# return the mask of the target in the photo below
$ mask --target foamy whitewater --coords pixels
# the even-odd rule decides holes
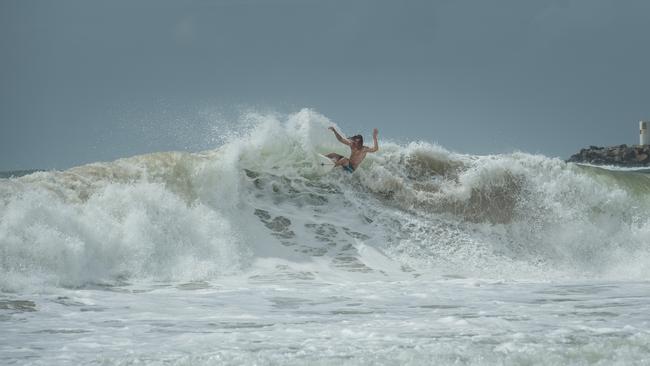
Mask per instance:
[[[650,175],[642,172],[606,170],[523,153],[486,156],[463,155],[423,141],[397,145],[380,139],[380,152],[369,155],[354,175],[337,170],[324,173],[316,154],[348,151],[325,129],[333,123],[314,111],[304,110],[291,116],[246,115],[250,128],[232,132],[227,142],[214,150],[197,153],[163,152],[82,166],[63,171],[38,172],[18,178],[0,179],[0,363],[4,365],[203,365],[239,364],[326,365],[564,365],[650,365]]]

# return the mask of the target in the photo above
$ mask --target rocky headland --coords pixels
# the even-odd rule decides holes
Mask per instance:
[[[577,153],[570,157],[566,162],[585,163],[599,165],[610,165],[626,167],[641,167],[650,166],[650,145],[637,145],[629,146],[623,143],[623,145],[604,147],[592,146],[582,149]]]

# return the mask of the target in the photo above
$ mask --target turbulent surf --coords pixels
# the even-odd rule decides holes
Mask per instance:
[[[623,293],[643,294],[650,271],[650,175],[632,171],[617,171],[565,163],[560,159],[522,153],[482,156],[464,155],[424,141],[401,144],[382,141],[379,153],[368,156],[353,175],[335,170],[323,176],[316,168],[321,152],[347,153],[325,129],[333,123],[314,111],[304,110],[289,116],[251,115],[255,126],[235,133],[224,145],[199,153],[163,152],[85,165],[62,171],[42,171],[19,177],[0,179],[0,307],[5,325],[40,308],[62,305],[61,309],[91,309],[99,303],[111,314],[127,318],[106,289],[142,294],[143,304],[160,295],[160,285],[175,302],[180,290],[228,291],[235,300],[219,295],[214,307],[230,320],[206,321],[205,332],[230,329],[266,343],[262,330],[285,334],[277,326],[292,323],[281,317],[311,307],[316,314],[323,309],[329,316],[312,318],[313,326],[359,342],[357,348],[324,339],[309,346],[288,334],[278,353],[243,340],[245,348],[211,348],[201,343],[189,357],[181,347],[170,351],[162,360],[181,363],[248,362],[308,363],[318,360],[323,363],[419,363],[436,359],[441,363],[540,362],[544,350],[534,346],[540,340],[523,335],[528,331],[552,332],[547,328],[529,324],[506,335],[480,329],[456,311],[461,305],[467,315],[477,300],[500,301],[498,287],[481,294],[463,287],[503,285],[504,291],[538,301],[531,293],[551,293],[550,305],[571,286],[589,305],[599,309],[592,296],[613,282],[632,284]],[[633,354],[649,359],[647,331],[623,328],[631,324],[606,324],[620,334],[611,338],[593,338],[583,329],[574,348],[559,346],[558,362],[571,361],[571,352],[594,352],[589,343],[613,350],[615,344],[625,344]],[[412,334],[394,324],[395,332],[373,323],[372,313],[395,321],[396,307],[414,309],[411,318],[437,319],[427,330],[411,322]],[[127,357],[116,352],[105,357],[109,364],[151,360],[154,350],[145,348]],[[58,359],[58,363],[99,362],[96,354],[79,351],[80,359]],[[353,329],[333,321],[345,316],[369,321]],[[614,351],[593,356],[600,362],[630,360]],[[43,336],[21,336],[20,327],[12,335],[36,347],[43,344]],[[484,336],[489,340],[463,358],[461,348]],[[167,316],[174,329],[193,316]],[[3,347],[2,352],[17,361],[35,353],[14,353]],[[51,325],[45,333],[75,328],[61,320],[61,325]],[[50,348],[35,363],[46,363],[58,354]],[[291,287],[305,296],[269,294]],[[270,310],[246,308],[257,300],[269,303]],[[355,291],[361,284],[386,302]],[[385,332],[387,337],[402,335],[408,342],[373,338]],[[457,337],[449,340],[439,327],[446,324]],[[500,315],[505,323],[517,321],[510,310]],[[400,352],[385,354],[380,351],[388,344]],[[439,293],[436,305],[422,300]],[[322,359],[304,351],[310,347],[321,353]],[[250,316],[246,328],[236,314]],[[465,295],[455,298],[450,283]],[[433,343],[421,340],[433,334],[439,339]],[[520,315],[529,320],[534,315],[524,309]],[[81,330],[101,334],[99,326]],[[303,333],[312,326],[293,325]],[[63,311],[55,310],[47,316],[57,318]],[[495,311],[492,305],[474,311]],[[207,319],[200,310],[193,319]],[[647,315],[633,320],[648,323]]]

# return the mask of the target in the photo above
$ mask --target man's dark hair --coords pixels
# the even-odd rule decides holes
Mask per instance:
[[[363,139],[362,135],[356,135],[351,137],[348,139],[353,140],[359,140],[361,145],[363,145]]]

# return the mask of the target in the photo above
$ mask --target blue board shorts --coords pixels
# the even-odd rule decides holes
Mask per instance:
[[[346,171],[350,173],[353,173],[354,171],[354,167],[350,164],[346,165],[342,165],[342,168]]]

